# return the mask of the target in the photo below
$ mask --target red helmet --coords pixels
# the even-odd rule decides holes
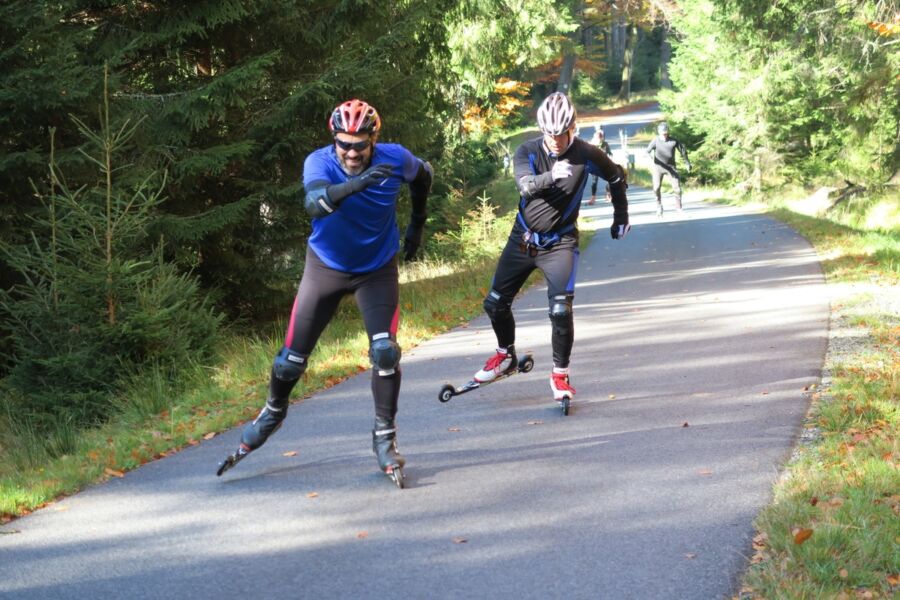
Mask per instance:
[[[334,109],[329,120],[329,127],[332,132],[356,133],[365,132],[372,134],[377,133],[381,126],[381,120],[375,108],[363,101],[356,99],[351,99],[341,104]]]

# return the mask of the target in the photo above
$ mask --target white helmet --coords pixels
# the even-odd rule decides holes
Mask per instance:
[[[576,112],[574,107],[566,95],[560,92],[555,92],[544,100],[537,112],[537,119],[540,130],[545,134],[556,136],[561,135],[569,129],[575,121],[576,116]]]

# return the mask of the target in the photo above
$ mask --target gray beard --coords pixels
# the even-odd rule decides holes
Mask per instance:
[[[345,164],[344,160],[339,157],[339,162],[341,166],[345,173],[349,176],[357,176],[361,174],[368,167],[371,162],[371,156],[368,162],[365,162],[358,167],[351,169]]]

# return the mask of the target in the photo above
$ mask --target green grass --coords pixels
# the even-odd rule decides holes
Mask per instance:
[[[840,348],[831,347],[825,367],[831,385],[825,389],[809,389],[812,404],[806,425],[811,442],[801,444],[773,492],[773,502],[759,514],[752,563],[743,580],[740,599],[795,599],[892,598],[900,594],[900,347],[900,316],[896,312],[897,285],[900,280],[900,221],[895,212],[877,209],[893,218],[868,219],[862,207],[882,207],[894,191],[860,201],[856,215],[826,210],[811,215],[800,212],[795,190],[769,191],[763,209],[804,235],[817,250],[832,294],[832,327],[850,330],[853,343],[842,342]],[[730,199],[731,193],[705,190],[696,194]]]

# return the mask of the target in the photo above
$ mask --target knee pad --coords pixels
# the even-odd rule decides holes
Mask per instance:
[[[371,363],[381,376],[391,375],[395,372],[399,364],[401,356],[401,348],[394,340],[390,339],[390,333],[382,333],[374,335],[370,346],[369,355]]]
[[[502,318],[511,312],[511,302],[502,297],[497,291],[491,290],[483,302],[483,306],[486,313],[492,321]]]
[[[302,376],[306,369],[308,356],[297,353],[285,347],[276,355],[273,365],[273,373],[278,380],[287,382],[296,381]]]
[[[567,333],[572,326],[573,318],[572,303],[573,297],[569,295],[559,295],[551,298],[549,316],[554,328],[561,333]]]
[[[286,399],[280,401],[269,398],[266,405],[255,419],[245,427],[242,433],[242,443],[250,449],[248,450],[254,450],[262,445],[267,439],[271,435],[280,428],[282,422],[286,417],[289,403]]]

